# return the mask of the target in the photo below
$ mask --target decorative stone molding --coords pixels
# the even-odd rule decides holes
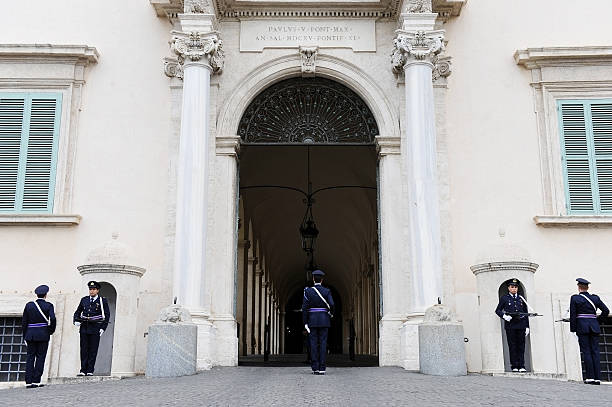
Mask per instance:
[[[450,57],[440,57],[434,66],[432,73],[432,79],[434,82],[441,78],[445,78],[449,76],[452,72],[451,67],[451,61]]]
[[[71,226],[78,225],[81,220],[81,215],[64,215],[42,214],[0,214],[0,226]]]
[[[568,215],[569,216],[535,216],[533,219],[536,225],[543,227],[608,227],[612,226],[612,216],[606,215],[593,216],[577,215],[572,216]]]
[[[530,272],[535,273],[539,265],[535,263],[523,261],[504,261],[500,262],[493,262],[474,265],[470,267],[470,268],[474,275],[486,272],[509,271],[526,271]]]
[[[98,274],[99,273],[125,274],[140,277],[145,273],[146,269],[141,267],[133,266],[129,265],[107,264],[89,264],[83,265],[77,267],[79,273],[83,276],[94,273]]]
[[[444,50],[444,31],[427,31],[408,32],[401,30],[397,30],[398,35],[393,42],[394,47],[391,57],[393,72],[397,74],[401,72],[407,64],[415,62],[430,62],[434,67],[438,60],[438,54]]]
[[[164,73],[169,77],[175,77],[183,80],[183,65],[178,62],[177,58],[173,58],[166,57],[164,60]]]
[[[240,136],[218,136],[215,138],[216,142],[216,154],[219,155],[232,156],[237,157],[239,153],[240,149]]]
[[[400,146],[400,142],[401,138],[399,137],[376,136],[375,138],[377,150],[379,156],[394,155],[400,155],[401,153]]]
[[[316,69],[316,57],[318,53],[318,46],[300,46],[299,51],[300,56],[301,60],[301,65],[302,77],[314,77]]]
[[[207,14],[213,14],[214,10],[209,0],[184,0],[184,13]]]
[[[322,9],[321,5],[314,6],[310,4],[293,4],[291,9],[287,9],[287,3],[261,2],[247,4],[233,0],[149,0],[159,17],[165,17],[173,21],[180,13],[207,13],[214,14],[219,18],[294,18],[331,17],[368,18],[392,18],[406,11],[407,5],[398,0],[382,0],[374,4],[368,1],[359,1],[351,2],[350,6],[339,7],[335,4],[327,9]],[[419,6],[422,1],[424,9],[438,14],[438,18],[443,21],[459,15],[463,6],[467,0],[408,0],[408,5]],[[202,12],[198,10],[206,10]]]
[[[203,59],[211,66],[213,73],[220,72],[224,63],[224,54],[222,45],[223,43],[216,33],[206,33],[192,32],[187,35],[184,33],[173,31],[174,35],[171,44],[171,49],[178,57],[178,62],[183,68],[185,63],[194,62],[199,62]]]
[[[432,0],[407,0],[404,4],[402,11],[404,13],[432,13]]]

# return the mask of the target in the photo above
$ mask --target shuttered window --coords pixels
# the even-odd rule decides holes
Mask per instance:
[[[53,204],[61,104],[61,94],[55,93],[0,93],[0,212],[14,212],[25,213],[30,212],[52,213]]]
[[[612,214],[612,98],[601,100],[560,100],[558,104],[567,206],[568,214]]]

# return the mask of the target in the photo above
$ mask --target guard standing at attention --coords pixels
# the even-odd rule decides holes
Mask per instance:
[[[80,348],[81,368],[77,376],[92,376],[99,346],[100,338],[107,328],[110,318],[110,312],[107,299],[98,295],[101,285],[95,281],[89,281],[87,284],[89,291],[89,295],[82,298],[73,316],[73,321],[76,326],[80,326]]]
[[[572,295],[570,302],[570,331],[577,333],[580,348],[585,367],[585,374],[584,383],[598,385],[600,384],[600,361],[599,342],[600,328],[596,312],[598,308],[601,310],[600,318],[606,318],[610,311],[597,295],[589,294],[588,290],[590,282],[582,278],[576,278],[579,294]]]
[[[22,333],[27,346],[27,356],[25,376],[26,388],[35,388],[44,386],[41,382],[50,336],[56,330],[56,319],[53,305],[45,300],[49,289],[48,285],[41,285],[34,290],[38,298],[34,301],[28,302],[24,308],[22,320]]]
[[[508,282],[508,287],[509,293],[501,297],[495,312],[500,318],[504,319],[504,326],[507,338],[511,368],[513,372],[526,372],[524,360],[525,344],[525,339],[529,332],[529,320],[527,315],[528,311],[527,304],[523,297],[518,292],[519,283],[517,279],[513,279]],[[525,313],[525,315],[517,315],[520,313]]]
[[[325,273],[319,269],[312,272],[314,287],[305,287],[302,309],[303,322],[306,330],[309,334],[311,357],[311,366],[313,374],[318,375],[324,375],[326,370],[326,361],[328,329],[329,328],[334,309],[334,303],[329,289],[321,285]]]

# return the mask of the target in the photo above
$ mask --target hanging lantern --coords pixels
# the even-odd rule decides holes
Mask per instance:
[[[309,199],[307,205],[307,209],[302,222],[299,229],[302,243],[302,249],[308,254],[313,253],[315,247],[315,243],[318,236],[319,232],[314,221],[312,213],[312,200]]]

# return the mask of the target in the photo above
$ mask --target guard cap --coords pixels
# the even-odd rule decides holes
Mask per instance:
[[[89,289],[94,288],[98,289],[98,291],[101,287],[101,285],[96,281],[89,281],[87,284],[87,285]]]
[[[582,278],[578,278],[575,280],[579,283],[578,284],[584,285],[588,285],[591,283],[587,280]]]
[[[325,273],[323,271],[319,270],[314,270],[312,273],[313,276],[317,276],[315,275],[321,276],[325,276]]]
[[[36,295],[45,295],[48,293],[49,289],[50,288],[46,285],[41,285],[37,287],[36,287],[35,291],[34,291]]]
[[[507,284],[509,286],[517,286],[518,288],[519,284],[519,281],[515,278],[510,280],[509,280]]]

